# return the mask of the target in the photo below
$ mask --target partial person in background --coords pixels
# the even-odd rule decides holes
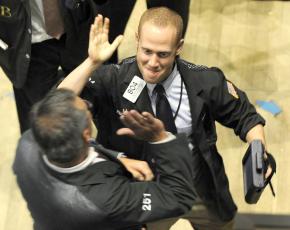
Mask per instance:
[[[190,209],[195,198],[192,180],[192,158],[185,135],[174,135],[166,132],[161,121],[146,112],[141,114],[136,111],[125,111],[120,118],[127,128],[123,128],[120,132],[145,141],[148,153],[155,156],[157,166],[156,170],[159,175],[158,181],[136,182],[129,177],[117,158],[113,161],[108,159],[107,150],[96,145],[91,145],[91,115],[86,103],[69,90],[61,89],[49,92],[46,97],[33,106],[31,117],[31,129],[24,133],[19,142],[13,167],[19,186],[34,220],[34,230],[113,230],[117,229],[135,230],[140,229],[140,224],[160,219],[182,215]],[[122,158],[126,164],[129,159]]]
[[[120,44],[122,37],[117,37],[111,45],[108,41],[109,25],[109,19],[105,19],[99,14],[90,32],[89,57],[62,82],[58,87],[71,89],[93,103],[94,107],[94,116],[98,130],[98,139],[104,146],[122,151],[134,158],[145,159],[154,166],[154,156],[139,153],[147,153],[143,142],[115,134],[116,130],[123,127],[118,116],[124,111],[133,109],[150,112],[163,121],[167,130],[174,133],[185,133],[190,141],[192,150],[194,172],[192,179],[198,194],[198,198],[192,210],[185,217],[190,220],[194,228],[201,229],[218,230],[233,229],[234,219],[237,209],[230,192],[229,185],[222,158],[216,147],[217,136],[215,122],[219,123],[234,130],[241,140],[250,143],[255,139],[261,140],[265,146],[264,128],[265,120],[256,112],[255,108],[249,101],[246,94],[227,79],[222,71],[215,67],[211,68],[193,64],[179,58],[184,41],[182,37],[183,26],[182,19],[177,13],[165,7],[150,8],[142,15],[136,35],[137,47],[136,57],[127,58],[118,65],[102,65]],[[148,229],[168,229],[176,220],[170,220],[148,225]],[[271,170],[269,165],[267,179]]]
[[[12,83],[14,92],[21,134],[29,128],[29,117],[28,115],[32,105],[39,100],[60,80],[62,76],[67,74],[82,62],[87,57],[88,37],[90,26],[93,21],[98,10],[106,1],[104,0],[88,0],[84,1],[76,0],[0,0],[0,65]],[[62,72],[58,71],[61,66]]]
[[[190,2],[190,0],[170,0],[172,1],[164,0],[146,0],[147,6],[148,9],[154,7],[160,7],[162,6],[167,7],[172,10],[173,10],[181,16],[183,23],[182,38],[184,38],[187,28],[189,16]]]

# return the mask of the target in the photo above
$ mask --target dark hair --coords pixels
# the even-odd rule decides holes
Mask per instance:
[[[76,108],[75,104],[76,96],[72,91],[65,89],[56,89],[48,93],[45,98],[34,105],[31,112],[31,123],[32,131],[37,142],[49,160],[59,163],[68,163],[72,161],[82,154],[86,147],[86,144],[82,136],[84,129],[88,127],[90,122],[87,115],[87,111]]]
[[[141,36],[141,31],[142,27],[146,22],[150,22],[154,25],[161,27],[173,26],[176,30],[176,39],[178,44],[181,38],[182,40],[183,22],[183,21],[180,15],[176,12],[166,7],[153,7],[146,10],[141,17],[138,27],[138,35]]]

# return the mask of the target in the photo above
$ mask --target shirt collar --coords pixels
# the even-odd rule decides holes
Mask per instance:
[[[89,166],[94,164],[98,162],[105,161],[105,159],[100,156],[100,154],[95,151],[93,147],[89,147],[88,151],[88,155],[85,160],[78,164],[72,167],[67,168],[63,168],[55,165],[50,162],[49,161],[46,155],[43,155],[43,159],[46,165],[53,170],[60,173],[74,173],[83,170]]]
[[[175,62],[173,70],[169,76],[162,82],[159,84],[162,84],[164,88],[165,92],[166,92],[166,91],[170,86],[174,79],[178,73],[177,66]],[[153,91],[156,85],[156,84],[147,83],[147,87],[149,96],[152,97]]]

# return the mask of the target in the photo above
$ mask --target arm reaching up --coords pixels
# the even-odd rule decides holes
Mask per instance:
[[[72,90],[79,95],[82,90],[87,82],[93,71],[94,71],[107,60],[108,60],[120,44],[122,40],[123,36],[119,35],[113,42],[111,45],[108,40],[109,28],[110,22],[108,18],[103,19],[103,16],[99,14],[96,16],[95,20],[90,29],[89,41],[88,56],[83,63],[82,63],[65,78],[60,84],[57,88],[66,88]]]

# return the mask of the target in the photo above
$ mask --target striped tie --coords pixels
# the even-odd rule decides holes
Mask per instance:
[[[64,32],[64,25],[62,16],[60,10],[60,4],[58,0],[42,0],[43,2],[43,8],[45,23],[45,27],[47,34],[57,39],[59,39]]]

